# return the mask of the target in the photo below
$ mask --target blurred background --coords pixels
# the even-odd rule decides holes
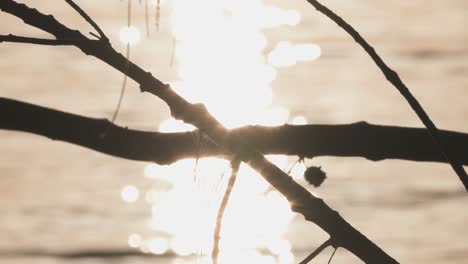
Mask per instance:
[[[131,59],[164,82],[170,82],[181,95],[191,100],[204,102],[215,116],[229,128],[250,124],[338,124],[362,121],[383,125],[422,126],[401,96],[385,79],[364,51],[342,30],[304,1],[255,0],[247,1],[192,0],[131,1],[131,27],[127,27],[128,1],[105,0],[101,1],[76,0],[108,34],[115,48],[124,53],[127,43],[131,46]],[[19,132],[0,131],[0,209],[0,263],[151,263],[210,263],[209,253],[213,215],[226,183],[229,167],[226,161],[203,159],[194,174],[195,161],[188,160],[165,166],[119,159],[69,144]],[[306,161],[307,165],[322,166],[329,178],[320,188],[311,190],[343,215],[350,223],[402,263],[466,263],[468,256],[466,195],[456,175],[447,164],[409,162],[396,160],[373,162],[358,158],[321,157]],[[377,50],[388,64],[396,70],[440,128],[468,132],[467,114],[468,54],[468,2],[462,0],[436,1],[328,0],[323,2],[354,26]],[[111,118],[118,101],[123,75],[94,58],[84,55],[75,48],[2,43],[0,49],[1,96],[92,117]],[[223,262],[296,263],[327,239],[326,234],[314,225],[291,213],[286,202],[248,168],[242,168],[231,205],[227,210],[222,242]],[[141,94],[136,83],[129,81],[116,123],[134,129],[169,132],[192,129],[170,119],[169,109],[162,101],[149,94]],[[63,1],[23,1],[85,33],[93,30]],[[6,13],[0,13],[0,34],[49,37]],[[332,263],[361,263],[358,259],[340,248]],[[297,157],[268,157],[282,168],[288,168]],[[300,176],[305,167],[301,164],[293,168],[293,176],[305,185]],[[324,263],[333,251],[329,248],[313,262]],[[149,28],[144,17],[147,9]]]

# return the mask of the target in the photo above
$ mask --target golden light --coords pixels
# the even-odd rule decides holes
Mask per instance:
[[[230,251],[229,254],[224,253],[220,254],[219,261],[219,263],[227,264],[248,263],[272,264],[278,263],[273,256],[266,255],[254,250],[244,250],[240,251]]]
[[[307,123],[307,119],[303,116],[297,116],[293,118],[292,123],[294,125],[306,125]]]
[[[307,168],[305,164],[303,163],[298,163],[296,164],[295,164],[291,171],[291,176],[295,179],[303,179],[303,177],[304,173]]]
[[[195,103],[201,102],[225,127],[232,128],[248,125],[283,125],[290,119],[289,110],[279,105],[274,105],[271,83],[277,78],[277,67],[315,59],[320,56],[320,47],[312,44],[292,44],[288,42],[281,42],[268,54],[265,48],[269,46],[264,30],[268,28],[297,25],[302,17],[298,12],[265,5],[262,0],[173,0],[165,2],[165,8],[170,14],[169,26],[175,41],[175,57],[174,64],[179,77],[171,82],[171,87],[189,101]],[[132,247],[140,243],[141,251],[159,254],[169,251],[181,256],[210,254],[213,243],[213,233],[217,211],[225,189],[230,171],[229,161],[211,158],[203,158],[198,161],[192,159],[179,161],[169,166],[150,164],[144,167],[144,176],[152,181],[152,186],[145,194],[145,199],[151,207],[151,216],[148,227],[159,236],[142,242],[132,237]],[[269,186],[265,179],[243,163],[240,168],[237,181],[223,219],[223,227],[221,231],[219,262],[223,264],[244,262],[273,263],[293,263],[292,246],[283,236],[294,215],[287,200]],[[196,128],[173,119],[169,119],[160,123],[159,132],[175,132],[192,131]],[[287,156],[269,155],[268,159],[281,168],[287,168]],[[306,123],[305,117],[295,117],[292,123]]]
[[[272,65],[276,67],[286,67],[294,65],[301,61],[309,61],[317,59],[321,56],[321,49],[319,45],[313,44],[298,44],[294,45],[287,41],[283,41],[278,43],[274,49],[268,54],[268,62]]]
[[[198,248],[191,243],[189,238],[189,240],[188,240],[183,237],[175,237],[171,242],[170,246],[173,252],[181,256],[187,256],[191,254],[192,254],[198,250]]]
[[[131,247],[136,248],[140,247],[143,241],[141,235],[134,233],[136,234],[131,234],[128,238],[128,245]]]
[[[131,26],[124,26],[119,32],[119,37],[121,42],[125,44],[133,45],[137,44],[140,40],[141,38],[139,30],[135,27]]]
[[[158,0],[150,0],[149,2],[152,6],[156,6],[158,2]],[[159,1],[161,5],[170,0],[159,0]]]
[[[167,252],[169,248],[169,245],[167,240],[163,238],[159,237],[155,237],[146,242],[147,245],[146,246],[150,252],[157,255],[161,255]]]
[[[294,26],[299,24],[301,18],[299,13],[295,10],[285,10],[275,7],[264,7],[262,11],[263,15],[259,17],[258,21],[262,21],[262,26],[266,28],[271,28],[280,26],[285,25]]]
[[[128,186],[123,187],[121,191],[121,196],[122,200],[128,203],[132,203],[138,200],[139,196],[139,189],[132,185],[128,185]]]
[[[196,128],[191,125],[187,124],[179,120],[171,119],[167,119],[169,120],[165,120],[160,124],[159,129],[160,132],[170,133],[171,132],[180,132],[191,131],[195,129]]]

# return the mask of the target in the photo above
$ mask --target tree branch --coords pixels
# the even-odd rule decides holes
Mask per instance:
[[[397,72],[396,72],[387,65],[374,49],[352,26],[331,10],[317,1],[318,0],[306,0],[319,11],[335,22],[338,26],[347,32],[365,51],[372,59],[387,79],[401,94],[406,100],[422,122],[426,127],[433,140],[436,144],[436,146],[450,164],[464,186],[468,193],[468,176],[460,161],[460,157],[450,151],[445,140],[438,129],[429,116],[408,88],[403,82]]]
[[[31,44],[44,45],[56,46],[63,45],[71,45],[71,43],[65,40],[50,39],[46,39],[30,37],[17,36],[15,35],[10,34],[8,35],[0,35],[0,43],[4,42],[23,43]]]
[[[176,133],[162,133],[133,130],[112,124],[107,119],[96,119],[63,112],[6,98],[0,98],[0,129],[13,130],[27,132],[78,145],[113,156],[133,160],[154,162],[163,165],[170,164],[180,159],[202,157],[222,157],[226,158],[231,155],[228,150],[224,150],[203,136],[199,144],[199,137],[192,132]],[[399,159],[413,161],[440,162],[446,162],[443,156],[433,148],[433,143],[424,128],[415,128],[375,125],[364,122],[359,122],[351,124],[331,125],[309,125],[297,126],[287,125],[275,127],[261,126],[248,126],[231,130],[230,134],[236,134],[264,154],[274,154],[295,155],[308,158],[322,156],[353,157],[361,157],[374,161],[389,159]],[[441,130],[451,151],[462,158],[463,164],[468,165],[468,134],[458,132]],[[102,136],[107,129],[106,135]]]
[[[298,264],[307,264],[311,261],[317,256],[326,248],[331,245],[332,245],[332,243],[330,239],[328,239],[317,248],[311,253],[303,260]]]
[[[109,42],[109,40],[105,33],[103,31],[93,19],[77,4],[72,0],[65,0],[79,15],[95,29],[98,33],[102,41]]]
[[[23,4],[19,4],[12,0],[1,0],[0,5],[1,10],[22,19],[25,23],[51,33],[59,39],[73,40],[75,46],[88,55],[96,57],[121,72],[125,73],[139,84],[142,91],[151,93],[162,99],[170,107],[172,116],[185,122],[194,125],[205,133],[219,145],[224,146],[233,154],[242,153],[241,159],[259,173],[290,202],[293,210],[304,215],[306,219],[313,222],[329,234],[334,243],[333,247],[343,247],[367,263],[397,263],[396,261],[342,218],[337,212],[332,209],[321,199],[313,195],[280,169],[267,160],[261,153],[254,149],[240,138],[232,137],[228,130],[223,126],[211,115],[203,105],[190,103],[173,91],[170,87],[154,77],[149,73],[128,60],[121,54],[116,51],[108,44],[101,41],[90,40],[78,31],[70,29],[59,22],[52,16],[43,14]]]
[[[5,98],[0,98],[0,129],[14,130],[32,133],[48,137],[53,140],[57,140],[67,142],[88,148],[107,154],[114,156],[132,160],[145,161],[150,161],[162,164],[169,164],[181,159],[190,157],[194,155],[194,150],[188,146],[194,146],[195,136],[193,133],[170,133],[166,134],[154,132],[148,132],[132,130],[112,124],[107,119],[101,119],[89,118],[46,108]]]

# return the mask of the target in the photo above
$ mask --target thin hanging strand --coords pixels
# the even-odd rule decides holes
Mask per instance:
[[[111,120],[111,123],[114,123],[117,117],[120,110],[123,99],[125,93],[128,76],[127,77],[129,67],[130,51],[130,44],[131,43],[127,42],[126,47],[126,56],[125,56],[127,60],[125,70],[124,76],[121,88],[119,99]],[[127,27],[130,28],[131,24],[131,0],[128,0],[127,13]]]
[[[174,62],[175,57],[175,53],[177,42],[177,41],[175,37],[173,37],[172,40],[172,48],[170,60],[170,66],[172,69]]]
[[[198,172],[199,162],[201,147],[201,143],[203,135],[201,130],[195,130],[197,133],[197,151],[195,163],[194,168],[194,183],[198,182],[197,181],[197,176]]]
[[[157,0],[156,9],[156,15],[155,20],[156,32],[159,32],[160,18],[160,0]]]
[[[124,74],[124,76],[122,84],[120,91],[120,93],[117,105],[112,117],[111,122],[112,123],[114,123],[115,122],[117,117],[120,110],[123,99],[125,93],[127,81],[128,78],[127,74]],[[128,60],[130,57],[130,46],[128,43],[126,46],[126,59]],[[128,71],[128,61],[127,64],[126,68]]]
[[[145,24],[146,34],[148,38],[150,35],[149,17],[149,0],[145,0]]]
[[[229,201],[234,185],[236,181],[241,161],[238,157],[235,157],[231,163],[232,171],[223,197],[219,208],[216,220],[216,224],[213,237],[212,261],[213,264],[217,264],[219,255],[219,243],[221,230],[222,226],[222,222],[225,210]]]

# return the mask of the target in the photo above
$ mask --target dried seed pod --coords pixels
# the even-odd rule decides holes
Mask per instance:
[[[315,187],[318,187],[325,181],[326,177],[326,173],[319,167],[311,166],[306,169],[304,173],[304,177],[307,182]]]

